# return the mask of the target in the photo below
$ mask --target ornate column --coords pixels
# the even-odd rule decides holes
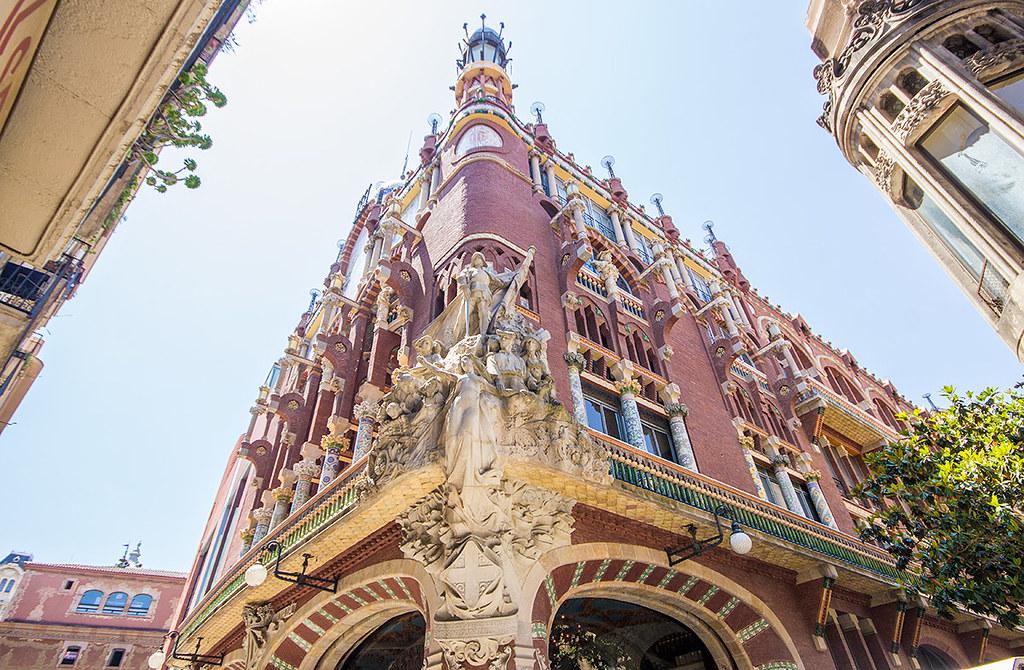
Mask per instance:
[[[241,532],[240,536],[242,540],[242,547],[240,551],[240,555],[246,554],[252,546],[255,535],[255,528],[249,527]]]
[[[288,516],[290,508],[290,504],[293,497],[293,491],[289,486],[283,484],[272,491],[272,495],[275,502],[272,512],[272,517],[270,521],[270,528],[276,527]]]
[[[608,211],[609,216],[611,220],[617,244],[621,246],[626,244],[626,239],[624,234],[620,216],[621,208],[614,204]]]
[[[543,186],[541,177],[540,158],[540,152],[534,148],[529,149],[529,155],[531,178],[533,182],[534,191],[539,193],[543,192]]]
[[[420,184],[420,199],[418,207],[419,210],[423,210],[427,208],[431,194],[432,176],[434,171],[432,166],[427,166],[419,178]]]
[[[289,514],[293,513],[303,505],[309,499],[312,483],[320,473],[320,469],[315,460],[302,460],[293,467],[296,478],[294,496],[291,502],[291,506]]]
[[[353,462],[357,461],[368,452],[371,445],[373,424],[378,410],[378,402],[367,400],[360,403],[354,407],[353,414],[357,419],[358,423],[357,432],[355,442],[353,449]]]
[[[730,337],[736,337],[739,333],[729,307],[730,302],[728,295],[717,281],[710,282],[710,290],[718,303],[717,308],[725,321],[727,332]]]
[[[626,220],[623,223],[623,231],[628,247],[633,250],[639,253],[639,249],[632,227],[632,220],[627,216]]]
[[[671,270],[672,264],[666,256],[665,248],[659,244],[655,250],[655,257],[658,268],[665,283],[671,300],[677,300],[679,297],[679,292],[677,287],[675,278]]]
[[[557,179],[556,177],[554,161],[549,157],[546,162],[544,167],[548,177],[548,196],[553,199],[557,199]]]
[[[669,426],[679,465],[695,472],[699,471],[697,467],[685,420],[689,410],[686,405],[678,402],[666,403],[666,410],[669,415]]]
[[[692,279],[685,264],[683,252],[677,248],[672,250],[676,266],[682,283],[689,291],[695,291]]]
[[[570,390],[572,415],[581,426],[588,426],[580,372],[586,367],[586,361],[582,354],[570,350],[563,357],[568,367],[568,378]]]
[[[584,204],[582,200],[583,196],[579,192],[579,190],[575,183],[569,183],[567,190],[568,198],[574,229],[576,239],[581,240],[586,239],[586,226],[583,217]]]
[[[762,500],[767,500],[767,493],[762,485],[752,453],[754,446],[754,442],[753,437],[744,433],[743,424],[743,420],[737,417],[733,419],[733,424],[737,431],[739,443],[744,460],[746,464],[757,494]],[[732,384],[732,382],[726,382],[725,385]]]
[[[799,377],[804,375],[805,373],[798,364],[792,352],[792,346],[788,340],[785,340],[783,344],[781,345],[784,358],[790,368],[794,377]]]
[[[338,475],[340,460],[340,454],[348,445],[347,441],[338,436],[332,435],[328,435],[323,438],[321,444],[324,451],[323,463],[320,475],[320,487],[322,488],[330,483]]]
[[[273,515],[273,510],[264,506],[256,510],[252,513],[252,517],[255,522],[255,528],[252,543],[255,544],[260,542],[269,532],[271,520]]]
[[[792,512],[804,516],[804,512],[798,498],[787,468],[790,464],[787,456],[778,446],[778,437],[772,436],[767,439],[767,448],[776,482],[782,491],[785,505]]]
[[[820,471],[809,471],[804,473],[805,478],[810,496],[818,516],[823,524],[832,528],[839,529],[832,514],[819,483],[821,476]]]
[[[431,173],[430,200],[436,201],[438,196],[438,191],[441,181],[440,158],[435,158],[431,167]]]
[[[643,434],[638,405],[636,401],[636,395],[640,393],[640,384],[631,376],[627,376],[616,383],[616,388],[620,397],[620,407],[625,434],[626,442],[638,449],[646,452],[646,446]]]
[[[745,311],[742,307],[741,302],[738,296],[734,294],[731,294],[731,300],[736,311],[736,315],[741,323],[745,325],[750,325]]]

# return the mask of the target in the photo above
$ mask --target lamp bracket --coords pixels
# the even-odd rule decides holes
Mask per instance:
[[[724,533],[721,521],[722,517],[734,523],[732,510],[724,505],[720,505],[713,510],[716,529],[716,534],[706,538],[697,538],[698,528],[693,524],[687,525],[686,529],[690,536],[689,540],[679,545],[666,548],[666,552],[668,556],[669,565],[673,566],[700,555],[712,548],[721,544],[724,538]]]

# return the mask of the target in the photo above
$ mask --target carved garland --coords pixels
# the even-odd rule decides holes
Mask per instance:
[[[980,77],[984,73],[995,66],[1012,64],[1019,60],[1024,59],[1024,39],[1017,39],[995,45],[983,51],[974,54],[965,61],[966,68],[976,77]]]
[[[901,141],[905,142],[923,120],[931,114],[951,93],[940,81],[934,80],[925,85],[899,114],[893,122],[891,128],[895,136]]]
[[[858,6],[857,17],[853,23],[853,31],[846,46],[837,57],[828,59],[814,68],[813,74],[817,82],[817,92],[829,96],[823,106],[823,113],[816,121],[824,130],[832,131],[832,114],[836,92],[836,81],[844,77],[855,54],[888,31],[890,19],[904,15],[916,7],[931,0],[865,0]]]
[[[895,166],[895,159],[890,155],[883,151],[879,151],[875,164],[874,177],[876,184],[882,191],[888,195],[891,193],[891,186],[892,176]]]

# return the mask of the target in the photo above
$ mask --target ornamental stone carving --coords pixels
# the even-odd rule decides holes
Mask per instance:
[[[555,468],[592,484],[610,484],[608,457],[555,397],[546,352],[547,332],[537,328],[513,307],[532,256],[530,252],[520,268],[500,275],[476,258],[462,281],[465,289],[416,342],[416,366],[397,369],[391,389],[380,401],[378,436],[368,456],[369,477],[375,488],[427,463],[440,463],[445,477],[443,484],[408,509],[399,519],[403,532],[402,552],[423,564],[436,580],[443,599],[435,617],[438,622],[499,620],[517,613],[519,586],[531,564],[547,549],[570,544],[573,501],[553,491],[535,487],[506,475],[507,466],[513,463],[525,473],[537,468]],[[464,641],[482,634],[443,636]]]
[[[491,638],[459,639],[453,640],[439,639],[438,643],[441,648],[448,667],[453,668],[471,667],[478,668],[486,666],[487,670],[505,670],[513,652],[512,637],[506,638]]]
[[[974,54],[965,61],[965,67],[976,77],[982,76],[998,66],[1009,66],[1024,58],[1024,39],[1016,39],[994,45],[989,48]]]
[[[891,190],[892,175],[895,167],[895,160],[892,156],[885,152],[880,150],[875,164],[874,177],[877,186],[886,194],[890,194]]]
[[[931,113],[950,95],[950,91],[938,80],[933,80],[924,86],[898,115],[892,124],[891,128],[895,136],[902,141],[906,140]],[[890,162],[890,174],[892,158],[886,155]],[[881,151],[879,157],[883,155]]]
[[[252,603],[244,605],[242,615],[245,634],[243,644],[245,669],[254,670],[258,665],[257,661],[270,636],[280,628],[281,623],[293,615],[296,609],[296,604],[291,604],[280,610],[275,611],[270,603]]]

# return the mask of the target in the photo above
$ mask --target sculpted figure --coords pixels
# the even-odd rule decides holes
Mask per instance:
[[[530,247],[523,262],[517,270],[498,274],[492,270],[481,252],[473,252],[470,265],[462,270],[456,277],[463,298],[466,324],[465,336],[490,334],[492,323],[495,318],[514,312],[514,302],[527,278],[535,251],[534,247]]]
[[[524,358],[527,370],[526,384],[528,389],[539,394],[545,400],[552,398],[553,383],[546,358],[543,352],[542,343],[537,338],[530,336],[525,339],[524,346],[525,351]]]
[[[495,379],[497,390],[504,392],[518,392],[526,389],[525,377],[527,372],[526,364],[522,358],[513,351],[517,340],[517,334],[510,331],[500,330],[496,338],[498,350],[487,355],[486,369]]]
[[[243,622],[245,630],[245,637],[243,643],[245,654],[245,667],[249,670],[254,670],[256,662],[270,635],[278,629],[281,623],[290,617],[296,609],[296,604],[291,604],[279,611],[275,611],[270,603],[246,604],[243,609]]]

